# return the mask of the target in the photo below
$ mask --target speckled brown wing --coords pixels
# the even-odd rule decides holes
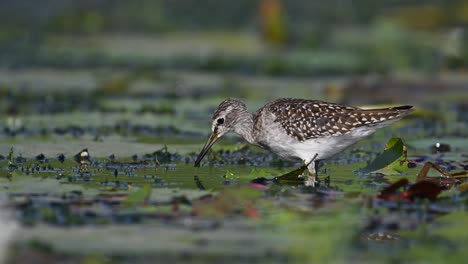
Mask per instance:
[[[275,122],[279,122],[289,135],[302,142],[308,139],[320,137],[345,135],[357,127],[364,126],[372,126],[385,121],[402,117],[411,112],[411,106],[406,106],[391,108],[376,109],[366,110],[348,106],[314,100],[294,99],[279,99],[269,104],[265,105],[266,110],[272,113],[276,116]]]

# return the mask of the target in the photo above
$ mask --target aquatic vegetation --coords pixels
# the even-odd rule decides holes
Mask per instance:
[[[466,132],[466,104],[459,92],[461,83],[440,81],[430,87],[444,87],[457,97],[424,92],[425,82],[380,78],[367,83],[359,79],[331,78],[325,81],[312,78],[297,79],[289,77],[254,76],[235,73],[194,72],[137,65],[112,74],[114,70],[42,70],[0,71],[8,85],[0,89],[0,142],[0,205],[20,226],[11,243],[10,263],[28,262],[38,254],[61,264],[65,260],[75,261],[148,262],[297,262],[382,262],[420,260],[427,254],[436,262],[440,260],[456,263],[465,258],[466,241],[461,223],[468,219],[465,213],[468,202],[466,172],[468,168]],[[415,114],[393,126],[381,131],[330,160],[325,161],[319,169],[320,186],[303,187],[304,164],[283,160],[272,154],[246,144],[235,137],[222,139],[208,154],[200,168],[194,168],[193,164],[206,138],[209,115],[223,97],[245,98],[253,109],[276,97],[304,97],[349,102],[378,102],[380,97],[372,98],[369,89],[376,89],[379,96],[409,101],[417,106]],[[355,62],[344,64],[340,55],[328,65],[320,64],[336,53],[320,57],[309,51],[296,51],[290,54],[265,58],[232,58],[228,55],[212,56],[204,60],[191,61],[189,68],[202,66],[211,71],[245,68],[279,74],[307,74],[337,64],[352,68]],[[47,93],[35,92],[34,86],[17,89],[21,79],[27,77],[48,87]],[[401,97],[413,85],[416,93]],[[172,62],[175,67],[187,61]],[[84,89],[76,90],[76,82]],[[97,56],[94,62],[106,59]]]
[[[364,168],[360,172],[367,173],[381,173],[385,175],[397,175],[406,170],[410,167],[409,163],[407,159],[407,152],[406,147],[403,142],[400,138],[391,138],[387,143],[383,152],[378,156]]]
[[[196,153],[178,154],[165,147],[154,152],[122,159],[110,154],[105,157],[96,157],[88,148],[80,151],[73,157],[61,154],[51,158],[41,153],[30,158],[24,158],[12,148],[7,158],[0,162],[0,181],[9,202],[2,206],[11,210],[15,219],[33,229],[24,229],[14,241],[15,251],[42,250],[25,245],[34,238],[46,247],[71,257],[82,254],[82,249],[75,244],[97,239],[93,236],[67,242],[64,227],[83,228],[94,227],[114,230],[107,239],[123,239],[128,235],[124,230],[137,226],[160,225],[139,239],[143,241],[154,232],[165,232],[173,248],[167,257],[173,258],[181,247],[187,246],[176,234],[186,234],[196,240],[197,235],[189,230],[216,234],[221,239],[227,239],[234,232],[247,235],[252,230],[256,230],[259,239],[256,243],[277,242],[269,249],[277,252],[271,256],[268,249],[260,247],[251,255],[258,259],[280,261],[287,259],[303,260],[308,259],[342,261],[347,258],[386,259],[371,252],[375,247],[381,248],[378,243],[391,243],[394,251],[406,255],[405,243],[420,243],[419,248],[429,247],[414,230],[426,226],[438,230],[437,223],[441,217],[462,211],[467,202],[465,178],[460,177],[450,190],[430,179],[416,176],[420,172],[428,174],[428,168],[422,165],[432,157],[414,157],[407,153],[401,139],[390,139],[381,155],[377,154],[372,166],[381,171],[369,173],[358,172],[363,162],[346,164],[330,162],[320,169],[322,184],[316,188],[303,186],[297,180],[306,167],[287,162],[280,166],[272,166],[275,159],[268,154],[244,147],[231,151],[213,151],[208,165],[195,170],[191,167]],[[230,254],[228,249],[207,247],[207,251],[194,253],[200,259],[210,259],[217,254]],[[379,178],[384,168],[398,168],[403,161],[406,170]],[[465,167],[465,163],[438,158],[437,164],[452,164],[457,172]],[[308,251],[307,243],[324,246],[320,254]],[[100,254],[113,257],[113,246],[109,245]],[[130,247],[120,252],[124,256],[137,250]],[[156,243],[151,251],[159,252],[165,247]],[[454,255],[462,257],[461,248],[453,248]],[[234,244],[243,252],[247,252],[242,244]],[[337,247],[342,249],[340,254],[334,254]],[[235,224],[237,232],[227,226]],[[400,172],[409,179],[401,179]],[[275,230],[275,236],[271,236],[271,229]],[[150,253],[144,253],[148,257],[155,257]],[[414,168],[408,168],[408,164],[414,164]],[[388,186],[387,181],[395,182]],[[357,153],[355,149],[348,153]],[[410,185],[411,180],[418,181]]]

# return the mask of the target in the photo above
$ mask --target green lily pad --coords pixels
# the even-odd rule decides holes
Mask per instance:
[[[235,174],[228,170],[227,170],[225,174],[225,178],[228,179],[233,179],[235,178]]]
[[[381,173],[385,175],[397,175],[404,171],[408,169],[408,162],[406,159],[406,148],[401,138],[391,138],[387,143],[383,152],[379,155],[371,162],[367,166],[361,170],[361,172],[368,173]]]

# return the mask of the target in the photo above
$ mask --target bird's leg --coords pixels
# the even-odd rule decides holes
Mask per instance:
[[[315,155],[311,161],[306,164],[308,172],[307,178],[304,182],[305,186],[309,186],[318,187],[319,185],[318,174],[319,160],[315,160],[318,155],[319,154],[315,154]]]
[[[317,174],[315,170],[315,164],[314,166],[313,164],[308,166],[308,172],[307,179],[305,179],[304,184],[306,186],[310,186],[314,187],[317,185],[318,181]]]
[[[278,183],[287,182],[298,182],[298,179],[301,179],[306,186],[317,186],[318,183],[316,177],[317,177],[315,168],[319,165],[316,165],[315,160],[318,155],[317,153],[313,158],[298,169],[278,177],[274,177],[274,181]],[[304,173],[307,168],[308,173],[306,174]]]

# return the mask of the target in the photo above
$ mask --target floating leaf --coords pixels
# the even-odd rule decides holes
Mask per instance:
[[[233,179],[235,175],[233,174],[235,173],[233,173],[228,170],[227,170],[224,176],[224,178],[229,179]]]
[[[425,180],[417,182],[415,184],[411,185],[409,189],[401,195],[404,197],[407,197],[408,199],[413,200],[417,198],[423,199],[426,198],[431,200],[435,200],[442,190],[442,189],[438,184],[428,180]]]
[[[385,188],[379,193],[378,198],[388,200],[393,200],[393,198],[397,198],[395,196],[398,190],[399,189],[409,184],[409,181],[405,178],[403,179],[401,179],[396,182],[393,183]]]
[[[300,184],[304,183],[304,179],[302,176],[303,174],[307,168],[307,167],[308,166],[304,165],[297,169],[280,176],[274,178],[274,180],[276,183],[283,184]]]
[[[272,175],[273,174],[263,169],[259,169],[255,168],[256,169],[252,169],[249,174],[249,177],[254,178],[267,177]]]
[[[361,171],[365,173],[368,173],[372,172],[377,173],[381,173],[385,175],[395,175],[399,173],[408,169],[408,162],[406,159],[406,147],[403,142],[400,138],[391,138],[387,143],[385,148],[383,152],[379,155],[370,163],[364,168]]]
[[[466,171],[458,172],[454,173],[450,173],[437,164],[432,162],[426,162],[421,170],[417,176],[417,181],[427,180],[436,183],[441,189],[446,190],[451,189],[459,180],[467,178],[468,172]],[[428,177],[428,173],[431,168],[437,171],[441,174],[439,177]]]
[[[314,162],[318,155],[317,152],[315,155],[308,163],[304,164],[299,168],[295,170],[278,177],[275,177],[274,180],[276,183],[285,184],[291,184],[295,185],[300,184],[304,184],[305,179],[304,175],[303,177],[305,171],[307,170],[309,165],[313,162]]]
[[[125,207],[133,206],[137,204],[141,204],[146,205],[148,202],[151,195],[152,189],[150,185],[145,185],[137,191],[128,196],[129,197],[122,202],[122,206]]]
[[[390,201],[397,200],[413,200],[417,198],[422,199],[426,198],[434,201],[443,189],[436,183],[432,181],[426,180],[419,181],[411,185],[410,185],[408,179],[404,178],[390,185],[383,189],[377,197],[386,200]],[[406,190],[401,192],[398,191],[408,186],[410,187]]]

